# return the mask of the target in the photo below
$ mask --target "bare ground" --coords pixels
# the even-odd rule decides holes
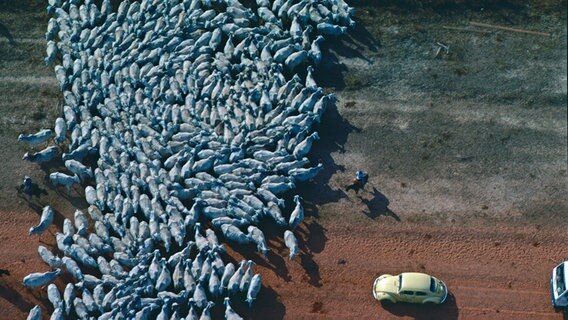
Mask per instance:
[[[566,3],[561,1],[528,2],[518,5],[489,6],[483,1],[471,2],[467,7],[431,5],[440,1],[424,1],[424,6],[408,6],[360,1],[355,3],[360,26],[345,40],[328,42],[329,53],[317,76],[320,83],[339,97],[337,108],[329,110],[319,130],[322,139],[313,152],[312,160],[324,163],[326,170],[314,182],[301,186],[299,191],[306,200],[310,216],[301,227],[302,253],[295,261],[288,261],[281,240],[273,233],[270,240],[274,253],[262,259],[249,248],[238,248],[230,255],[237,260],[242,256],[256,260],[265,285],[252,311],[236,306],[251,319],[562,319],[562,315],[551,309],[548,284],[551,268],[568,256],[566,222],[568,214],[566,101]],[[45,291],[24,289],[20,281],[27,273],[47,270],[37,255],[38,240],[50,246],[53,236],[27,237],[27,229],[38,221],[37,211],[46,203],[56,206],[59,228],[63,217],[72,217],[74,207],[84,208],[79,190],[52,189],[43,179],[52,168],[39,168],[20,160],[26,149],[15,141],[17,134],[51,126],[59,111],[60,95],[51,68],[43,66],[44,47],[40,42],[48,19],[40,2],[25,1],[11,6],[0,1],[0,22],[10,29],[17,46],[0,39],[0,141],[1,145],[0,194],[0,318],[23,319],[34,303],[45,303]],[[447,282],[453,297],[443,306],[430,308],[396,305],[385,309],[371,298],[371,285],[377,274],[424,270]],[[47,193],[29,203],[17,195],[15,187],[26,173]],[[471,28],[469,20],[551,33],[546,37]],[[356,168],[370,172],[370,183],[360,193],[345,190]],[[450,47],[437,56],[437,41]],[[474,31],[457,31],[443,28],[450,26]]]

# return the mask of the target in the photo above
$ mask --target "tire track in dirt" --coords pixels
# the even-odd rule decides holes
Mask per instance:
[[[523,294],[544,295],[549,295],[546,293],[541,291],[533,290],[521,290],[509,289],[491,288],[487,288],[468,286],[453,286],[454,290],[457,289],[469,290],[488,291],[508,293],[514,292]]]
[[[535,290],[490,288],[482,287],[484,283],[480,281],[480,286],[476,287],[467,286],[453,286],[451,289],[457,300],[459,309],[461,314],[469,314],[486,313],[505,315],[515,315],[519,317],[527,318],[541,317],[545,319],[558,318],[558,314],[555,313],[549,303],[549,296],[545,290],[539,291]],[[515,298],[515,302],[511,303],[511,298]]]
[[[538,316],[549,318],[558,318],[560,314],[553,312],[547,312],[525,311],[514,310],[502,309],[498,309],[498,313],[505,314],[515,315],[519,316],[520,315],[529,317]],[[484,308],[464,307],[460,307],[460,311],[472,311],[476,313],[483,312],[488,313],[492,313],[496,312],[496,309]]]

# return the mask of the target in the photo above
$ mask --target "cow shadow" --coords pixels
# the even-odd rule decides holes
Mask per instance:
[[[373,59],[364,54],[368,52],[378,52],[381,46],[380,42],[369,32],[362,22],[355,18],[356,25],[348,30],[347,34],[335,37],[331,36],[326,36],[326,40],[321,45],[321,49],[323,57],[320,65],[316,70],[314,77],[318,84],[325,88],[330,87],[341,90],[347,86],[344,80],[344,75],[347,71],[347,67],[339,61],[339,57],[348,58],[358,58],[370,64],[374,63]]]
[[[344,146],[350,133],[361,130],[352,125],[338,113],[337,107],[333,105],[328,108],[322,119],[323,125],[314,126],[314,130],[319,132],[321,139],[312,149],[310,155],[311,164],[322,163],[324,168],[313,180],[299,183],[294,191],[302,197],[306,220],[295,230],[301,252],[298,258],[307,275],[309,284],[316,287],[321,287],[321,278],[318,266],[314,259],[314,254],[319,253],[324,250],[327,239],[324,228],[314,219],[309,219],[319,217],[318,206],[339,201],[343,198],[347,198],[345,191],[340,188],[334,188],[329,183],[334,174],[345,171],[345,166],[336,164],[331,155],[334,152],[344,152]],[[287,196],[286,208],[293,208],[295,203]],[[280,252],[287,253],[287,249],[283,244]],[[268,231],[269,235],[274,233]]]
[[[61,186],[56,186],[51,183],[49,179],[48,175],[45,176],[44,182],[46,186],[60,197],[64,199],[74,208],[79,210],[83,210],[88,209],[89,205],[86,201],[84,193],[84,189],[81,187],[85,184],[74,185],[68,188]]]
[[[243,245],[232,242],[227,242],[226,245],[241,255],[245,259],[254,261],[258,265],[267,268],[280,278],[287,282],[292,280],[282,254],[288,253],[282,237],[284,231],[275,223],[266,219],[260,223],[258,227],[263,231],[269,250],[266,255],[263,255],[256,250],[256,245],[252,244]],[[227,258],[237,266],[239,262],[238,262],[227,254]]]
[[[327,239],[324,232],[325,230],[322,226],[313,219],[310,222],[302,224],[294,231],[299,241],[299,248],[301,252],[299,255],[300,263],[307,275],[307,282],[311,285],[317,288],[322,286],[319,266],[314,259],[314,254],[322,252],[324,250]]]
[[[331,54],[331,51],[342,57],[349,58],[358,58],[370,64],[374,64],[373,60],[365,55],[364,52],[367,51],[377,52],[380,46],[378,42],[364,26],[362,23],[357,23],[355,27],[350,29],[347,34],[336,39],[332,38],[331,41],[324,42],[322,46],[322,51],[326,54]],[[338,60],[336,56],[334,60]]]
[[[0,297],[16,307],[21,311],[27,313],[30,309],[34,307],[34,305],[26,300],[19,292],[12,288],[6,286],[0,283]]]
[[[373,52],[378,52],[381,46],[381,44],[379,40],[375,38],[373,34],[369,32],[362,21],[356,17],[354,18],[356,24],[354,28],[350,29],[346,38],[345,36],[345,41],[350,42],[356,45],[361,51],[365,50],[369,50]]]
[[[254,245],[242,245],[229,243],[232,250],[236,251],[245,259],[254,261],[258,265],[267,268],[280,278],[287,282],[292,280],[286,261],[289,250],[285,245],[282,237],[283,231],[280,227],[270,221],[264,221],[259,226],[264,233],[270,249],[265,256],[256,251]],[[314,254],[322,252],[324,250],[327,239],[325,235],[325,229],[318,223],[312,218],[310,222],[305,221],[293,231],[298,241],[299,255],[292,261],[298,261],[306,273],[308,283],[315,287],[321,287],[321,278],[318,265],[314,259]],[[238,265],[238,261],[227,255],[228,259],[236,265]]]
[[[45,179],[48,180],[49,178],[49,174],[52,172],[66,170],[64,163],[64,162],[59,154],[58,156],[53,159],[49,161],[40,163],[38,164],[40,169],[44,172],[46,176]]]
[[[231,300],[231,305],[236,312],[245,319],[284,319],[286,308],[282,302],[277,292],[271,286],[262,286],[261,289],[253,303],[251,308],[245,301],[246,297],[242,296]],[[220,308],[215,307],[211,317],[214,319],[224,319],[224,308],[221,303]]]
[[[303,197],[306,214],[316,217],[320,216],[319,215],[317,206],[329,203],[337,202],[343,198],[347,198],[347,194],[340,188],[333,188],[329,183],[334,174],[345,171],[345,167],[336,163],[331,154],[335,152],[344,153],[345,149],[344,147],[348,137],[351,133],[362,131],[340,115],[335,104],[333,104],[327,109],[322,118],[322,124],[314,126],[314,130],[318,132],[321,138],[313,147],[310,154],[310,160],[312,164],[322,163],[324,168],[313,180],[298,184],[297,192]]]
[[[73,208],[80,210],[84,210],[88,208],[89,206],[85,198],[84,191],[81,187],[77,186],[75,186],[69,190],[71,190],[72,191],[62,192],[58,191],[58,194],[65,199],[71,204]],[[75,194],[71,193],[74,192]]]
[[[324,250],[327,239],[325,235],[325,228],[318,223],[314,219],[312,221],[305,225],[305,239],[303,243],[308,251],[312,253],[320,253]],[[298,232],[301,233],[301,231]]]
[[[400,217],[390,209],[388,208],[389,202],[388,198],[374,187],[370,193],[371,198],[365,198],[358,196],[362,203],[366,205],[367,208],[362,212],[371,219],[375,219],[381,216],[389,216],[397,221],[401,221]]]
[[[321,48],[323,56],[321,63],[315,70],[313,75],[318,85],[324,88],[334,88],[338,90],[342,90],[346,87],[346,83],[344,79],[344,75],[347,71],[347,67],[342,63],[340,62],[338,57],[330,51],[329,44],[323,43]]]

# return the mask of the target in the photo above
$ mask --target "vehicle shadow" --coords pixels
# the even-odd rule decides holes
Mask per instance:
[[[450,293],[446,301],[441,305],[424,305],[405,303],[387,303],[383,304],[383,308],[394,315],[405,317],[410,317],[417,320],[436,320],[440,319],[449,320],[458,319],[459,313],[455,297],[454,295]]]

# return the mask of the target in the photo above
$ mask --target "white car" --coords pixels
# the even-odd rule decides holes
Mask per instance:
[[[374,298],[382,303],[389,303],[403,302],[425,304],[429,303],[436,304],[442,304],[446,299],[448,295],[448,290],[445,283],[434,277],[423,273],[408,272],[397,275],[392,275],[386,274],[382,275],[376,279],[373,285],[373,294]]]
[[[568,262],[564,261],[553,269],[552,273],[551,282],[551,287],[552,303],[553,307],[558,308],[564,308],[568,307],[568,284],[566,276],[568,271]]]

